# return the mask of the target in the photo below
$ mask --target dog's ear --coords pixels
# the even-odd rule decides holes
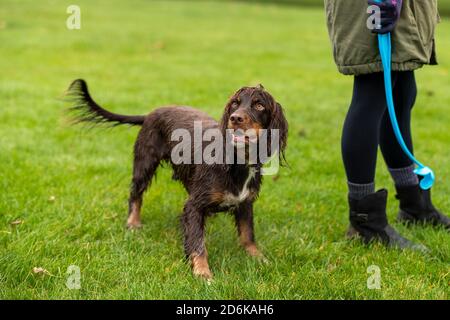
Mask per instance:
[[[224,109],[224,111],[221,120],[219,124],[219,127],[224,135],[228,126],[228,122],[230,114],[231,107],[231,103],[233,99],[234,96],[232,96],[227,103]]]
[[[274,152],[278,152],[279,154],[280,163],[285,162],[285,156],[284,152],[287,145],[288,127],[288,123],[284,115],[283,109],[281,105],[274,100],[272,111],[270,123],[268,129],[268,137],[269,135],[268,144],[268,155],[272,157],[271,147],[272,131],[270,131],[274,129],[278,130],[279,147],[278,150],[272,150]]]

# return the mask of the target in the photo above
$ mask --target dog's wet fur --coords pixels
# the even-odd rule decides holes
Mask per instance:
[[[189,107],[181,106],[161,107],[144,116],[131,116],[115,114],[99,106],[90,96],[86,82],[78,78],[71,84],[67,92],[67,96],[73,105],[71,109],[75,122],[108,123],[115,125],[129,124],[141,126],[134,148],[134,163],[129,204],[127,226],[132,229],[141,227],[141,211],[143,194],[148,187],[159,165],[163,162],[171,163],[174,173],[174,178],[182,182],[189,195],[185,204],[181,220],[184,242],[184,249],[187,257],[190,261],[195,275],[208,279],[212,277],[208,264],[204,238],[205,234],[205,221],[208,216],[217,212],[229,212],[234,215],[240,241],[245,250],[252,256],[264,258],[256,246],[253,225],[253,202],[257,199],[262,181],[261,170],[262,164],[259,158],[256,164],[208,164],[176,164],[171,161],[171,150],[179,141],[170,141],[173,130],[182,128],[188,130],[193,137],[194,121],[201,121],[203,131],[213,128],[219,129],[226,142],[227,129],[242,130],[252,129],[257,130],[266,129],[270,141],[270,129],[279,129],[279,143],[278,158],[283,161],[287,139],[288,125],[281,106],[261,85],[254,87],[244,87],[238,90],[226,104],[222,118],[219,123],[203,112]],[[192,146],[192,159],[195,150]],[[208,144],[203,143],[203,150]]]

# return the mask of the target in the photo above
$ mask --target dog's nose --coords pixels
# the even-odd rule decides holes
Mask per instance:
[[[244,117],[242,115],[235,113],[233,113],[230,117],[230,122],[231,120],[232,124],[239,124],[244,122]]]

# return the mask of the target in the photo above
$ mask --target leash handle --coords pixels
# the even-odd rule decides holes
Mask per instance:
[[[392,33],[378,34],[378,41],[380,54],[383,66],[385,87],[386,98],[388,110],[394,133],[397,140],[402,149],[407,156],[412,161],[418,166],[414,171],[419,176],[423,177],[420,182],[420,187],[424,190],[428,190],[433,186],[435,179],[435,175],[431,168],[427,167],[417,160],[408,148],[404,140],[399,127],[397,118],[396,116],[393,95],[391,72],[392,57],[391,34]],[[383,0],[377,0],[380,4]]]

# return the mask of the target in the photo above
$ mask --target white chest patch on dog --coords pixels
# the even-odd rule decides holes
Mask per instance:
[[[251,168],[250,167],[248,176],[244,184],[242,189],[237,196],[229,192],[225,192],[224,196],[223,201],[221,204],[222,207],[230,207],[239,205],[239,204],[247,199],[251,194],[250,190],[248,186],[251,180],[255,177],[256,170],[255,168]]]

